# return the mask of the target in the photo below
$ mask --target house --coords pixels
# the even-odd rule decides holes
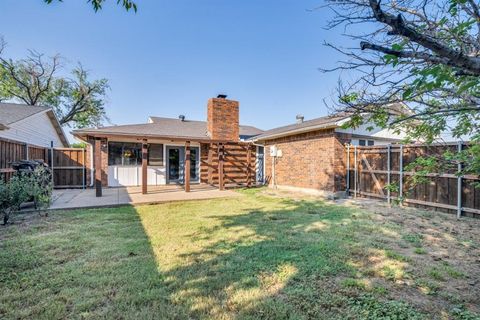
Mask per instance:
[[[387,129],[383,129],[367,124],[355,129],[345,129],[341,127],[349,120],[348,114],[338,114],[330,116],[322,117],[306,121],[302,116],[297,116],[297,123],[269,130],[251,139],[254,143],[266,146],[265,161],[265,175],[269,185],[285,189],[327,195],[346,191],[346,159],[345,144],[364,146],[380,145],[400,142],[404,135],[395,133]]]
[[[24,143],[42,147],[49,147],[53,144],[54,147],[69,147],[68,140],[61,126],[52,109],[47,107],[26,105],[22,104],[6,103],[0,103],[0,138]]]
[[[191,183],[199,183],[218,184],[221,189],[226,184],[243,185],[263,181],[263,165],[258,165],[258,157],[263,154],[263,147],[254,145],[249,139],[264,132],[256,127],[239,125],[239,102],[227,99],[227,95],[219,95],[218,97],[209,99],[207,106],[207,121],[194,121],[180,115],[178,119],[155,117],[150,117],[147,123],[113,126],[76,130],[72,132],[75,137],[94,146],[94,166],[97,191],[101,194],[101,187],[134,186],[142,186],[142,191],[146,194],[148,185],[183,184],[188,192]]]

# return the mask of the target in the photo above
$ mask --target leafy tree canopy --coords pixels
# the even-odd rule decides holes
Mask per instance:
[[[328,23],[328,28],[342,27],[343,34],[359,44],[357,48],[348,49],[329,43],[325,44],[346,57],[335,67],[324,71],[346,70],[351,75],[357,75],[353,81],[339,83],[336,111],[349,112],[353,117],[349,125],[355,127],[370,121],[381,127],[386,127],[407,133],[407,141],[439,142],[440,133],[448,131],[453,138],[459,140],[467,136],[473,145],[455,157],[450,154],[439,155],[429,162],[431,168],[450,167],[461,161],[464,166],[464,173],[480,174],[480,6],[479,0],[326,0],[325,6],[333,10],[336,16]],[[407,104],[410,110],[397,107]]]
[[[104,106],[106,101],[106,92],[109,88],[107,79],[90,80],[88,72],[80,64],[68,72],[69,76],[60,76],[62,58],[58,56],[47,58],[34,51],[30,51],[26,59],[14,60],[5,58],[3,54],[4,43],[0,47],[0,101],[9,101],[31,105],[36,105],[52,107],[61,124],[79,128],[91,126],[100,126],[107,118]]]
[[[133,10],[135,13],[137,10],[137,6],[135,2],[131,0],[116,0],[117,4],[122,6],[126,11]],[[95,12],[99,10],[101,10],[103,5],[106,0],[86,0],[87,3],[91,4]],[[45,3],[49,4],[56,1],[59,2],[63,2],[63,0],[44,0]]]

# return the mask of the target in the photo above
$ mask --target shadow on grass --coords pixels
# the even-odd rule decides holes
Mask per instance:
[[[0,241],[0,281],[1,285],[0,306],[0,319],[51,319],[74,318],[99,318],[116,319],[135,318],[142,319],[155,318],[160,311],[173,316],[178,315],[176,307],[169,302],[169,295],[163,283],[152,248],[135,208],[128,206],[118,208],[68,211],[64,212],[58,211],[46,218],[25,219],[1,230],[3,234]]]
[[[352,247],[358,239],[355,235],[357,226],[351,224],[355,216],[352,209],[325,204],[321,202],[282,200],[279,208],[271,210],[260,209],[254,207],[242,209],[238,214],[205,216],[217,222],[211,227],[204,227],[183,237],[197,244],[201,249],[179,254],[179,258],[186,262],[162,272],[165,282],[171,293],[172,302],[182,304],[194,318],[258,318],[281,319],[304,318],[326,319],[349,317],[357,318],[351,309],[346,308],[350,303],[349,298],[337,283],[336,277],[354,276],[357,270],[349,262]]]
[[[0,297],[0,318],[63,318],[192,319],[296,319],[368,318],[371,314],[413,319],[421,314],[404,304],[383,302],[370,294],[359,296],[365,289],[357,280],[362,272],[372,264],[381,269],[386,262],[402,271],[410,265],[403,258],[385,250],[386,244],[369,235],[382,232],[382,227],[371,222],[369,214],[343,206],[329,205],[319,201],[297,201],[253,195],[241,198],[135,207],[59,212],[49,217],[6,229],[7,234],[0,237],[0,281],[3,287]],[[381,236],[396,241],[402,238],[393,228]]]

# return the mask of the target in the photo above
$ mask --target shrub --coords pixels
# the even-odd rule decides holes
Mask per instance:
[[[33,201],[36,209],[43,209],[49,206],[51,200],[52,188],[51,179],[45,168],[41,167],[37,167],[32,173],[19,173],[15,175],[6,183],[2,180],[0,180],[0,211],[3,215],[3,225],[7,224],[11,214],[18,211],[24,202]]]

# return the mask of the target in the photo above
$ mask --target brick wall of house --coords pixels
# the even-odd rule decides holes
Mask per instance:
[[[211,139],[216,140],[239,141],[239,102],[222,98],[212,98],[208,100],[207,113],[207,130]]]
[[[282,152],[282,156],[275,159],[275,180],[277,185],[282,186],[289,186],[301,188],[314,189],[327,192],[336,192],[345,190],[345,171],[346,161],[344,147],[344,143],[348,142],[350,138],[348,134],[338,134],[332,129],[324,129],[275,139],[266,141],[265,160],[265,173],[268,183],[272,186],[272,157],[270,156],[269,147],[274,145]]]

